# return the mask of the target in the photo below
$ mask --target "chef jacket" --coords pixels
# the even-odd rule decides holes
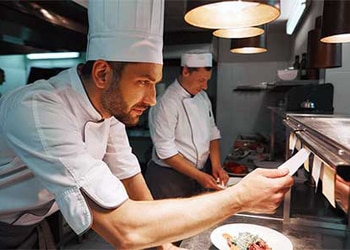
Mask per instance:
[[[92,224],[92,217],[87,204],[83,196],[83,192],[102,207],[109,209],[117,207],[129,197],[119,179],[129,178],[141,172],[136,156],[132,154],[124,125],[115,118],[103,119],[93,106],[88,97],[74,67],[66,70],[48,80],[40,80],[20,88],[0,99],[0,220],[16,225],[23,225],[34,224],[59,208],[67,222],[76,233],[80,234],[87,230]]]
[[[151,108],[149,114],[149,119],[150,131],[155,150],[153,151],[152,160],[160,166],[171,167],[162,160],[173,156],[179,153],[182,155],[199,169],[202,169],[209,156],[210,141],[222,138],[220,132],[215,124],[210,100],[204,90],[193,96],[184,89],[176,79],[166,90],[164,94],[158,98],[157,105]]]

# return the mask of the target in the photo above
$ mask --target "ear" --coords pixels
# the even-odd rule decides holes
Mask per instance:
[[[182,71],[182,75],[186,77],[190,75],[190,73],[188,69],[188,67],[184,66],[186,67],[183,67]]]
[[[98,60],[93,64],[92,73],[92,78],[96,86],[97,87],[102,89],[106,88],[109,82],[108,80],[107,82],[108,77],[112,72],[112,70],[106,61],[102,60]]]

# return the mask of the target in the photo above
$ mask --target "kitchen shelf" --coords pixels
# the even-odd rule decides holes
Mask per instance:
[[[292,81],[279,81],[272,83],[265,84],[249,85],[240,85],[236,87],[233,91],[264,91],[283,92],[288,90],[293,87],[304,85],[315,84],[319,84],[319,80],[296,80]]]

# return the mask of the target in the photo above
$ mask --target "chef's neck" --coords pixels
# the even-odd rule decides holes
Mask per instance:
[[[181,86],[185,91],[191,95],[191,97],[194,97],[195,95],[191,93],[190,92],[188,89],[186,82],[184,79],[185,78],[181,75],[179,75],[177,79],[177,80]]]

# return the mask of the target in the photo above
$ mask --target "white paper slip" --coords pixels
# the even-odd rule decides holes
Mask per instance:
[[[297,170],[301,167],[303,163],[307,160],[310,153],[309,151],[304,148],[302,148],[293,156],[285,162],[278,167],[279,169],[282,168],[288,168],[289,170],[289,175],[294,175]]]
[[[335,176],[336,174],[334,169],[327,165],[324,165],[323,171],[322,184],[322,192],[324,195],[328,200],[333,207],[336,207],[335,200]]]
[[[317,190],[318,184],[321,172],[322,166],[322,162],[320,158],[315,155],[314,156],[314,157],[312,169],[312,176],[315,182],[315,193]]]
[[[297,139],[296,135],[294,133],[290,133],[289,140],[289,149],[293,151],[295,147]]]

